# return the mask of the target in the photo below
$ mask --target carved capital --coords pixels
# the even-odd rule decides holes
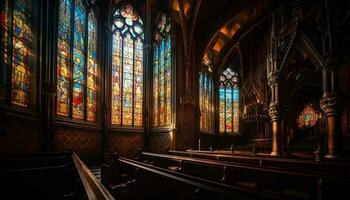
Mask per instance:
[[[272,71],[274,72],[270,72],[267,76],[268,80],[268,84],[270,87],[276,85],[278,82],[278,71]]]
[[[277,103],[271,103],[269,107],[269,116],[271,117],[271,121],[276,121],[280,119],[281,117],[281,109],[279,104]]]
[[[324,115],[327,117],[328,116],[332,116],[341,114],[341,102],[342,100],[339,94],[332,93],[334,94],[328,94],[320,100],[320,105]]]

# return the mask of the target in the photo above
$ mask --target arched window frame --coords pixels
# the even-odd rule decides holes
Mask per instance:
[[[59,0],[58,17],[59,15],[58,24],[58,34],[56,70],[57,91],[56,100],[56,117],[59,119],[72,119],[80,121],[85,121],[91,123],[97,123],[99,119],[98,118],[99,108],[98,104],[99,100],[98,90],[99,84],[100,71],[98,63],[98,15],[97,7],[94,0],[81,0],[85,13],[85,20],[83,24],[84,28],[83,34],[84,34],[83,38],[79,38],[76,34],[75,30],[78,25],[79,20],[75,20],[77,12],[76,5],[79,0]],[[63,91],[58,87],[63,83],[61,79],[62,69],[64,68],[60,68],[60,62],[65,62],[67,69],[65,80],[66,86],[61,88],[67,91],[67,99],[66,103],[67,107],[67,112],[60,112],[59,105],[59,93]],[[80,84],[84,88],[81,90],[82,96],[81,100],[83,109],[82,113],[76,114],[74,110],[75,100],[80,100],[74,97],[74,83]],[[62,25],[61,18],[63,16],[60,12],[63,1],[72,3],[69,12],[69,25]],[[77,59],[74,54],[75,48],[75,42],[79,43],[83,42],[85,44],[80,48],[84,48],[84,52],[82,52],[83,61],[81,61],[83,66],[78,66],[75,59]],[[90,30],[90,22],[89,18],[93,13],[95,30],[94,32],[95,42],[94,46],[95,48],[94,56],[92,56],[93,52],[90,53],[92,41]],[[59,51],[61,43],[65,39],[67,39],[68,56],[64,59],[61,51]],[[66,38],[61,37],[60,28],[61,25],[69,29],[69,33],[65,35]],[[81,73],[75,75],[74,70],[79,67],[82,68]],[[79,42],[75,40],[81,39],[83,40]],[[79,78],[83,75],[83,79]]]
[[[198,75],[199,81],[199,94],[200,120],[199,119],[200,126],[200,130],[201,132],[205,132],[214,133],[215,129],[215,123],[214,102],[214,84],[213,80],[212,67],[213,69],[212,63],[208,55],[206,53],[203,57],[201,70],[200,70]]]
[[[36,0],[2,0],[0,3],[1,26],[0,35],[1,42],[0,47],[1,56],[0,57],[0,84],[8,85],[5,90],[6,94],[2,93],[1,98],[6,99],[6,103],[16,110],[26,112],[29,110],[35,110],[37,107],[37,93],[36,89],[37,81],[37,69],[35,63],[37,59],[37,53],[36,55],[37,46],[36,33],[37,23],[38,1]]]
[[[173,65],[174,57],[173,39],[172,22],[170,17],[167,13],[161,12],[156,19],[154,29],[153,39],[152,64],[152,127],[156,128],[159,127],[171,127],[174,122],[173,110],[174,88],[174,78],[173,78],[175,70]],[[164,111],[162,113],[162,107]],[[163,64],[163,69],[162,66],[162,62]]]
[[[239,82],[239,78],[238,74],[229,67],[221,73],[219,81],[219,119],[219,132],[224,134],[235,135],[239,134],[239,115],[240,117],[239,109],[240,105]],[[231,119],[228,124],[229,118],[229,114],[228,109],[232,108],[231,115]],[[231,125],[231,127],[226,125]]]
[[[146,96],[144,94],[144,77],[145,73],[144,64],[144,26],[143,22],[134,5],[127,3],[121,3],[115,7],[112,17],[112,23],[111,27],[112,33],[111,41],[112,47],[111,88],[111,125],[114,126],[140,128],[144,126],[144,119],[143,115],[144,111],[144,101]],[[124,77],[128,70],[125,66],[130,58],[123,57],[126,50],[124,47],[124,43],[126,40],[129,36],[133,44],[133,48],[128,50],[133,52],[132,63],[132,73],[129,72],[129,75],[132,75],[132,81],[131,110],[130,112],[130,107],[126,107],[124,103],[128,93],[125,96],[124,85],[129,81]],[[132,115],[127,118],[124,110],[129,109],[128,113]],[[130,13],[125,13],[123,9],[128,9]],[[142,107],[136,111],[135,107]],[[120,46],[116,49],[114,45]],[[129,14],[129,18],[125,16]],[[139,63],[138,66],[134,63]]]

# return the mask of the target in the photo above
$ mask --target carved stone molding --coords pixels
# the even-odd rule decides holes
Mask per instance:
[[[267,76],[268,82],[268,84],[270,87],[276,85],[278,82],[278,71],[272,71],[274,72],[270,72]]]

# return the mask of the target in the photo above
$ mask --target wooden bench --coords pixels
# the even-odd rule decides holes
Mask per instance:
[[[129,182],[128,187],[129,195],[123,198],[123,196],[117,199],[196,199],[278,199],[278,196],[271,194],[266,194],[256,191],[252,191],[245,189],[197,177],[156,166],[156,164],[150,164],[124,158],[115,157],[113,163],[116,168],[110,166],[115,170],[110,170],[116,174],[128,174],[129,180],[124,180]]]
[[[147,160],[157,166],[165,168],[174,167],[178,167],[180,172],[186,174],[210,180],[253,190],[280,195],[281,197],[295,199],[317,199],[320,197],[336,195],[346,192],[346,186],[349,186],[349,179],[345,179],[330,177],[326,175],[322,176],[318,174],[313,174],[289,171],[285,169],[268,167],[242,165],[214,160],[208,160],[196,158],[161,154],[156,154],[143,152],[140,158],[142,160]]]
[[[322,161],[318,162],[311,160],[305,160],[286,158],[276,158],[268,156],[255,156],[230,154],[227,151],[219,153],[204,151],[175,151],[169,150],[167,154],[173,155],[177,155],[186,157],[201,158],[211,160],[225,161],[230,163],[243,165],[265,167],[269,167],[273,168],[284,169],[290,171],[300,172],[333,177],[350,178],[350,163],[347,162],[339,163],[332,161]]]

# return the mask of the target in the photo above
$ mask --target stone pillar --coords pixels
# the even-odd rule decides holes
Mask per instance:
[[[339,138],[341,137],[341,124],[340,120],[341,114],[341,97],[337,90],[336,83],[336,79],[337,77],[335,73],[335,69],[331,69],[324,66],[323,73],[323,77],[322,81],[323,83],[323,96],[320,102],[320,105],[322,109],[326,126],[326,130],[327,148],[325,157],[334,159],[338,157],[340,152],[341,147]]]
[[[269,114],[271,118],[272,130],[272,148],[271,155],[273,156],[277,156],[281,155],[281,126],[280,107],[278,103],[271,103],[269,107]]]
[[[272,66],[274,65],[270,65],[268,70],[268,85],[270,86],[271,92],[271,99],[269,107],[269,115],[271,119],[272,129],[272,150],[271,155],[273,156],[277,156],[281,155],[281,149],[282,151],[281,144],[281,107],[279,101],[279,90],[277,78],[278,78],[278,71]]]

